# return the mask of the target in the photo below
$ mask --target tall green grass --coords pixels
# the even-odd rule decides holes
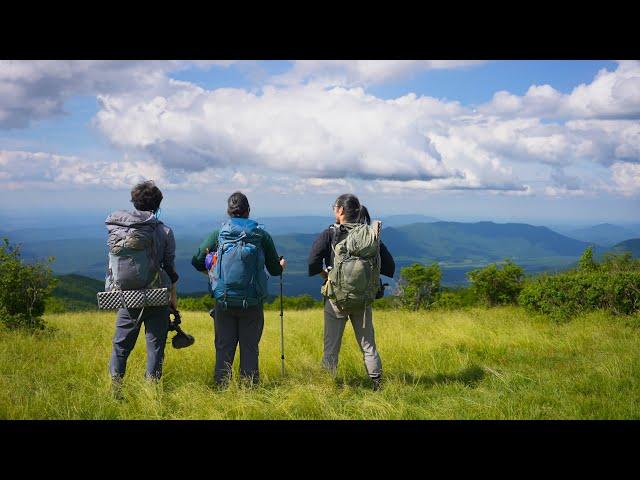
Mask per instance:
[[[375,330],[386,381],[382,391],[372,392],[350,324],[346,328],[337,375],[335,379],[321,369],[323,319],[321,310],[285,311],[286,377],[280,376],[280,312],[265,312],[265,328],[260,347],[261,385],[252,389],[237,380],[237,355],[234,380],[227,390],[217,390],[211,383],[214,359],[212,320],[205,312],[183,312],[183,328],[196,337],[196,343],[187,349],[175,350],[167,343],[164,375],[159,385],[144,381],[145,346],[143,330],[129,360],[122,401],[111,398],[108,366],[115,313],[71,313],[46,316],[46,320],[55,330],[40,334],[0,331],[0,418],[5,419],[615,419],[640,419],[640,329],[637,317],[613,317],[597,311],[560,325],[516,307],[457,311],[411,312],[374,311]]]

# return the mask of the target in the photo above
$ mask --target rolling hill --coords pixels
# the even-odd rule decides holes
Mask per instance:
[[[543,227],[512,223],[500,224],[489,222],[466,223],[437,221],[429,223],[424,222],[383,228],[382,239],[396,260],[396,280],[402,267],[415,262],[439,262],[443,271],[443,284],[448,285],[466,284],[465,274],[470,270],[508,257],[520,264],[530,273],[563,269],[575,263],[589,243],[569,238]],[[57,257],[53,267],[57,274],[77,274],[103,280],[106,263],[106,246],[104,238],[76,238],[29,241],[23,242],[23,251],[25,258],[41,258],[51,255]],[[310,248],[320,228],[312,233],[273,234],[278,251],[288,259],[289,266],[284,278],[286,295],[309,293],[318,299],[320,280],[307,276],[307,259]],[[183,235],[177,230],[176,268],[180,275],[179,292],[204,292],[207,288],[207,278],[191,267],[191,258],[206,233],[216,225],[211,225],[199,235],[191,234]],[[279,277],[270,279],[270,292],[276,292],[279,288]],[[596,247],[596,253],[602,249]]]
[[[619,254],[626,252],[630,252],[634,258],[640,258],[640,238],[635,238],[633,239],[626,240],[615,245],[610,249],[610,252]]]

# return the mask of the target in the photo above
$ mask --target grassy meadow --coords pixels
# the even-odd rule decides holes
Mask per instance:
[[[261,385],[253,388],[237,382],[238,352],[234,366],[236,375],[228,390],[218,390],[211,384],[214,358],[212,321],[206,312],[183,312],[183,329],[196,337],[195,345],[178,351],[167,345],[163,380],[156,385],[143,380],[145,356],[144,328],[129,360],[122,401],[111,398],[108,366],[115,313],[86,312],[45,315],[50,331],[33,334],[0,330],[0,419],[640,419],[640,322],[637,317],[614,317],[600,311],[560,324],[529,314],[517,306],[490,309],[420,312],[374,311],[374,323],[386,381],[381,392],[372,392],[350,324],[346,328],[336,379],[321,369],[322,339],[322,310],[285,311],[286,377],[280,374],[280,312],[265,312],[265,328],[260,346]]]

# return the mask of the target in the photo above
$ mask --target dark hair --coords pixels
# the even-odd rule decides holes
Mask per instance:
[[[142,211],[151,211],[155,213],[159,209],[163,196],[160,190],[153,181],[149,180],[149,181],[142,182],[134,186],[131,191],[131,201],[133,204],[135,209]]]
[[[228,203],[227,214],[231,217],[239,217],[248,218],[250,206],[247,197],[241,192],[237,191],[232,194],[228,199]]]
[[[343,207],[346,221],[350,223],[363,223],[370,224],[371,220],[368,210],[365,206],[360,204],[359,200],[354,194],[343,194],[338,197],[334,203],[334,206]]]

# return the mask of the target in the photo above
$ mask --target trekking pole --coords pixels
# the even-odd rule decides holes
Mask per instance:
[[[282,366],[281,368],[283,377],[285,374],[285,369],[284,342],[283,325],[284,327],[283,318],[283,272],[281,272],[280,279],[280,303],[281,337],[281,356]],[[282,260],[284,256],[280,256],[280,260]]]

